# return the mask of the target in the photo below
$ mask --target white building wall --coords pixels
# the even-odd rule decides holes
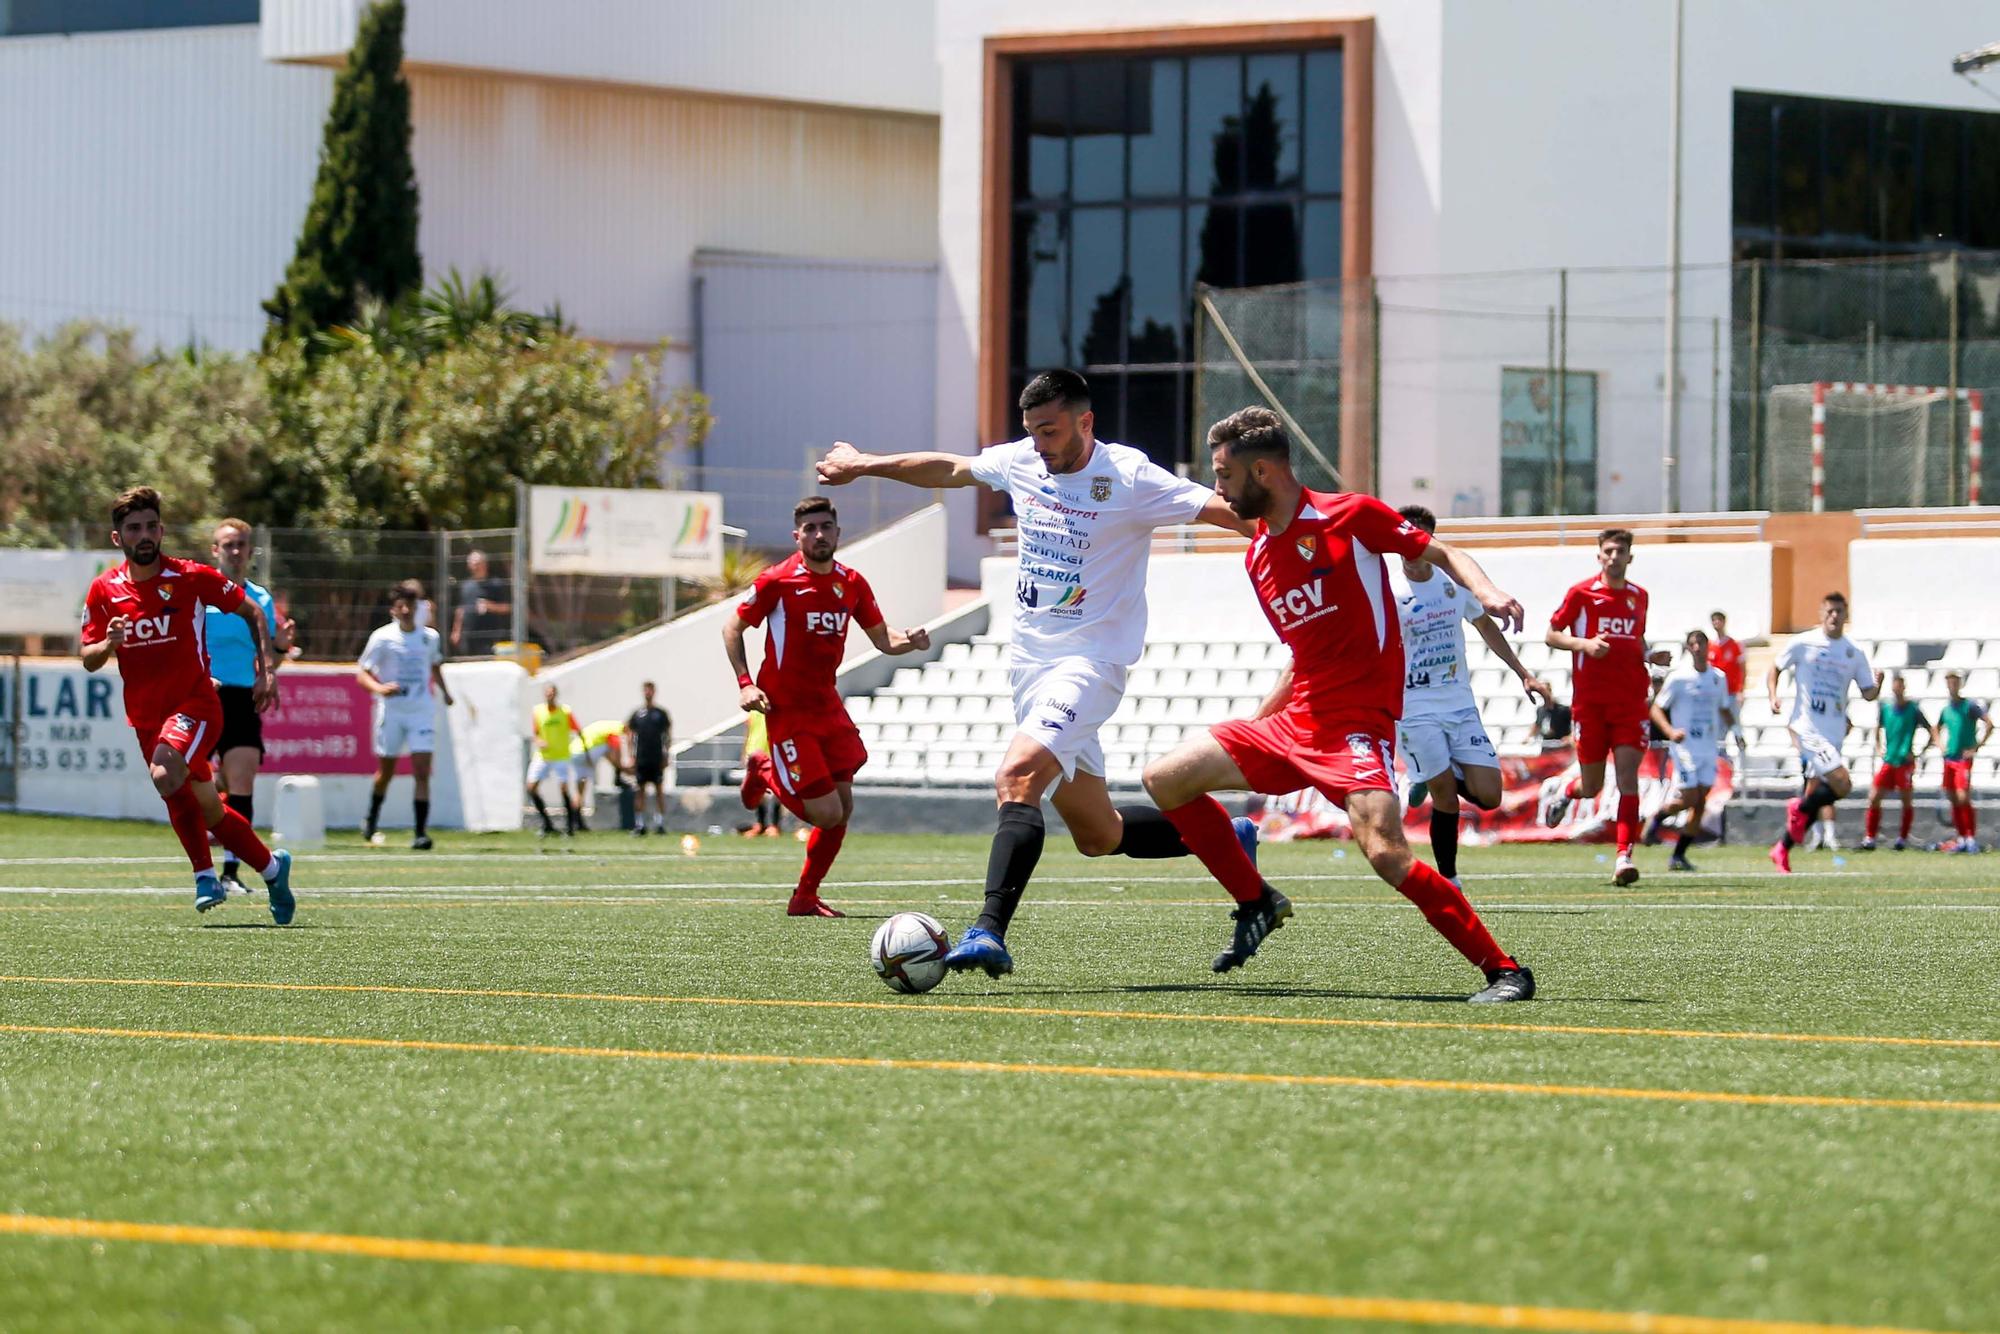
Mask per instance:
[[[935,115],[939,85],[932,54],[934,0],[593,0],[406,0],[405,61],[412,67],[452,68]],[[263,53],[272,60],[339,61],[352,45],[358,14],[369,0],[263,0]]]
[[[273,292],[288,262],[311,191],[321,124],[331,92],[331,70],[270,65],[259,59],[256,27],[235,27],[0,39],[0,253],[0,319],[43,330],[72,319],[99,318],[132,323],[146,340],[174,344],[192,340],[228,348],[255,347],[266,323],[259,304]]]

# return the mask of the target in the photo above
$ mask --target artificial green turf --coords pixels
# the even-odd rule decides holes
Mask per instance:
[[[2000,1329],[2000,1112],[1714,1105],[1493,1092],[1140,1081],[1079,1075],[696,1063],[517,1053],[332,1048],[0,1032],[0,1211],[730,1258],[1948,1329]],[[163,828],[0,817],[0,971],[15,977],[176,979],[881,1003],[889,1008],[742,1007],[628,1000],[0,983],[0,1024],[368,1037],[637,1050],[944,1060],[2000,1103],[2000,1049],[1537,1032],[1521,1024],[2000,1040],[1991,960],[2000,934],[2000,862],[1914,853],[1799,857],[1806,874],[1779,881],[1754,849],[1709,850],[1702,876],[1667,878],[1656,854],[1635,890],[1613,890],[1595,849],[1468,849],[1466,883],[1501,941],[1536,968],[1544,993],[1534,1004],[1480,1012],[1457,1003],[1479,980],[1359,859],[1323,844],[1266,848],[1263,866],[1301,907],[1248,970],[1216,981],[1206,962],[1227,938],[1226,902],[1192,863],[1086,860],[1052,846],[1011,938],[1021,969],[1012,979],[953,978],[927,997],[895,998],[866,967],[867,935],[897,907],[932,910],[956,933],[972,914],[985,847],[974,838],[854,837],[826,889],[849,921],[790,921],[780,911],[801,850],[793,843],[706,839],[701,854],[603,833],[545,854],[528,838],[445,836],[432,856],[344,844],[299,862],[299,922],[278,932],[253,898],[199,919]],[[1212,1328],[1263,1322],[1146,1310],[584,1275],[120,1243],[0,1237],[0,1325],[543,1328],[858,1326]],[[1389,1021],[1401,1027],[1292,1026],[968,1011],[964,1006]]]

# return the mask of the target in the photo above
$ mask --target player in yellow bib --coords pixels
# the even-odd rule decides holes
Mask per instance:
[[[540,783],[546,778],[556,781],[566,815],[565,836],[572,835],[581,825],[581,815],[569,789],[574,772],[571,762],[573,735],[581,736],[582,730],[573,713],[558,702],[558,689],[553,683],[544,687],[544,703],[533,710],[531,741],[537,748],[526,773],[526,794],[542,820],[541,836],[546,837],[557,832],[539,790]]]

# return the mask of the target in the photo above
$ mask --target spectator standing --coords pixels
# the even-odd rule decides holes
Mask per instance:
[[[511,635],[513,591],[508,580],[491,574],[485,553],[476,549],[467,555],[468,576],[459,581],[450,634],[450,649],[455,656],[485,656],[493,653],[497,644]]]
[[[652,681],[642,683],[642,705],[633,711],[624,724],[635,792],[635,818],[633,836],[643,836],[647,831],[647,794],[650,787],[654,810],[653,831],[662,835],[666,832],[663,783],[667,752],[671,742],[671,717],[655,703],[656,688]]]

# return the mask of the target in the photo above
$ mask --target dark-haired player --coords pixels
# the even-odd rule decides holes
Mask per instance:
[[[1410,853],[1392,783],[1393,733],[1403,700],[1404,653],[1385,559],[1391,555],[1443,569],[1500,624],[1518,627],[1524,613],[1466,554],[1448,547],[1371,496],[1305,490],[1291,468],[1288,437],[1275,412],[1252,406],[1218,422],[1208,432],[1217,492],[1236,514],[1257,524],[1245,564],[1261,605],[1293,661],[1254,719],[1222,723],[1146,766],[1144,784],[1191,848],[1238,902],[1231,945],[1213,962],[1218,973],[1243,965],[1291,912],[1288,900],[1265,882],[1234,836],[1224,810],[1208,793],[1230,789],[1280,794],[1311,786],[1345,810],[1361,849],[1379,876],[1418,906],[1432,926],[1487,978],[1485,987],[1469,999],[1480,1004],[1523,1001],[1534,995],[1533,975],[1497,944],[1459,887]]]
[[[1993,732],[1994,725],[1985,706],[1962,695],[1963,677],[1954,670],[1944,676],[1949,698],[1939,711],[1939,731],[1944,762],[1942,789],[1950,805],[1957,838],[1945,845],[1947,851],[1973,854],[1979,851],[1976,820],[1971,791],[1972,765],[1976,753]]]
[[[1615,884],[1626,887],[1640,878],[1632,852],[1639,835],[1639,766],[1645,751],[1651,694],[1649,665],[1670,666],[1673,657],[1664,651],[1649,655],[1646,646],[1647,592],[1625,578],[1632,559],[1633,535],[1625,528],[1602,530],[1596,543],[1600,574],[1571,587],[1553,615],[1545,640],[1550,647],[1573,654],[1572,699],[1579,775],[1557,794],[1546,811],[1546,823],[1559,826],[1573,800],[1594,798],[1603,788],[1607,756],[1614,764],[1617,787]]]
[[[930,647],[927,630],[890,631],[865,578],[835,559],[840,533],[835,507],[826,497],[814,496],[801,500],[794,510],[796,554],[763,572],[723,628],[723,643],[738,682],[742,709],[767,715],[773,779],[780,802],[811,827],[802,873],[787,909],[791,916],[844,917],[821,899],[818,891],[843,842],[853,809],[852,780],[869,757],[836,687],[850,622],[858,625],[882,654],[898,655]],[[755,625],[766,625],[765,653],[754,681],[748,667],[743,631]]]
[[[1917,759],[1935,741],[1935,732],[1918,703],[1907,698],[1905,677],[1897,671],[1890,678],[1891,699],[1878,702],[1878,725],[1873,744],[1881,759],[1873,777],[1865,819],[1865,832],[1860,851],[1874,851],[1879,830],[1884,799],[1889,792],[1899,793],[1901,806],[1899,833],[1893,845],[1896,852],[1906,849],[1914,818],[1913,783]],[[1919,746],[1915,737],[1920,729],[1925,737]]]
[[[441,638],[435,627],[417,624],[417,610],[423,599],[422,585],[412,578],[396,585],[391,594],[391,621],[372,632],[357,663],[357,681],[374,697],[372,743],[378,762],[363,836],[371,843],[379,842],[378,827],[381,809],[400,756],[409,753],[413,778],[413,850],[428,850],[434,845],[427,831],[430,780],[435,746],[434,690],[448,708],[453,702],[441,670],[443,658]]]
[[[1014,969],[1004,938],[1044,847],[1045,825],[1040,803],[1047,793],[1085,856],[1178,857],[1189,851],[1173,824],[1151,805],[1112,806],[1099,730],[1123,700],[1127,673],[1144,651],[1147,571],[1153,529],[1200,520],[1243,533],[1247,528],[1210,489],[1163,470],[1138,449],[1098,439],[1086,380],[1071,370],[1037,374],[1019,395],[1025,438],[987,448],[975,457],[929,452],[874,457],[838,442],[817,468],[829,486],[876,475],[927,488],[981,485],[1006,493],[1013,503],[1020,552],[1009,667],[1017,728],[995,777],[997,827],[987,870],[983,911],[944,959],[954,972],[978,967],[994,978]],[[1254,848],[1255,826],[1243,819],[1236,836]]]
[[[1686,818],[1667,865],[1670,871],[1694,871],[1686,855],[1699,832],[1705,815],[1707,797],[1718,775],[1720,740],[1734,719],[1726,675],[1710,661],[1708,634],[1696,628],[1683,638],[1688,661],[1669,673],[1652,703],[1651,720],[1655,731],[1668,745],[1674,774],[1669,795],[1653,818],[1649,841],[1655,840],[1666,819],[1685,812]]]
[[[1834,591],[1822,600],[1820,626],[1795,636],[1768,669],[1766,682],[1769,706],[1776,715],[1781,672],[1792,671],[1795,694],[1788,726],[1795,739],[1807,777],[1808,792],[1788,803],[1785,829],[1769,853],[1779,870],[1790,874],[1790,850],[1804,838],[1813,820],[1852,789],[1852,781],[1841,750],[1848,730],[1847,693],[1851,684],[1870,702],[1878,698],[1881,679],[1864,654],[1844,633],[1848,610],[1845,595]]]
[[[111,511],[113,544],[125,552],[125,561],[95,578],[88,591],[80,634],[80,657],[87,671],[96,672],[116,656],[128,718],[195,876],[195,908],[203,913],[225,902],[227,893],[215,873],[207,833],[265,879],[271,915],[280,926],[291,922],[296,903],[289,887],[291,853],[269,851],[242,815],[226,805],[216,792],[209,756],[224,721],[203,641],[207,605],[239,615],[248,625],[254,646],[254,700],[267,708],[273,693],[269,640],[262,611],[233,581],[212,567],[163,555],[162,499],[151,487],[134,487],[119,495]]]

